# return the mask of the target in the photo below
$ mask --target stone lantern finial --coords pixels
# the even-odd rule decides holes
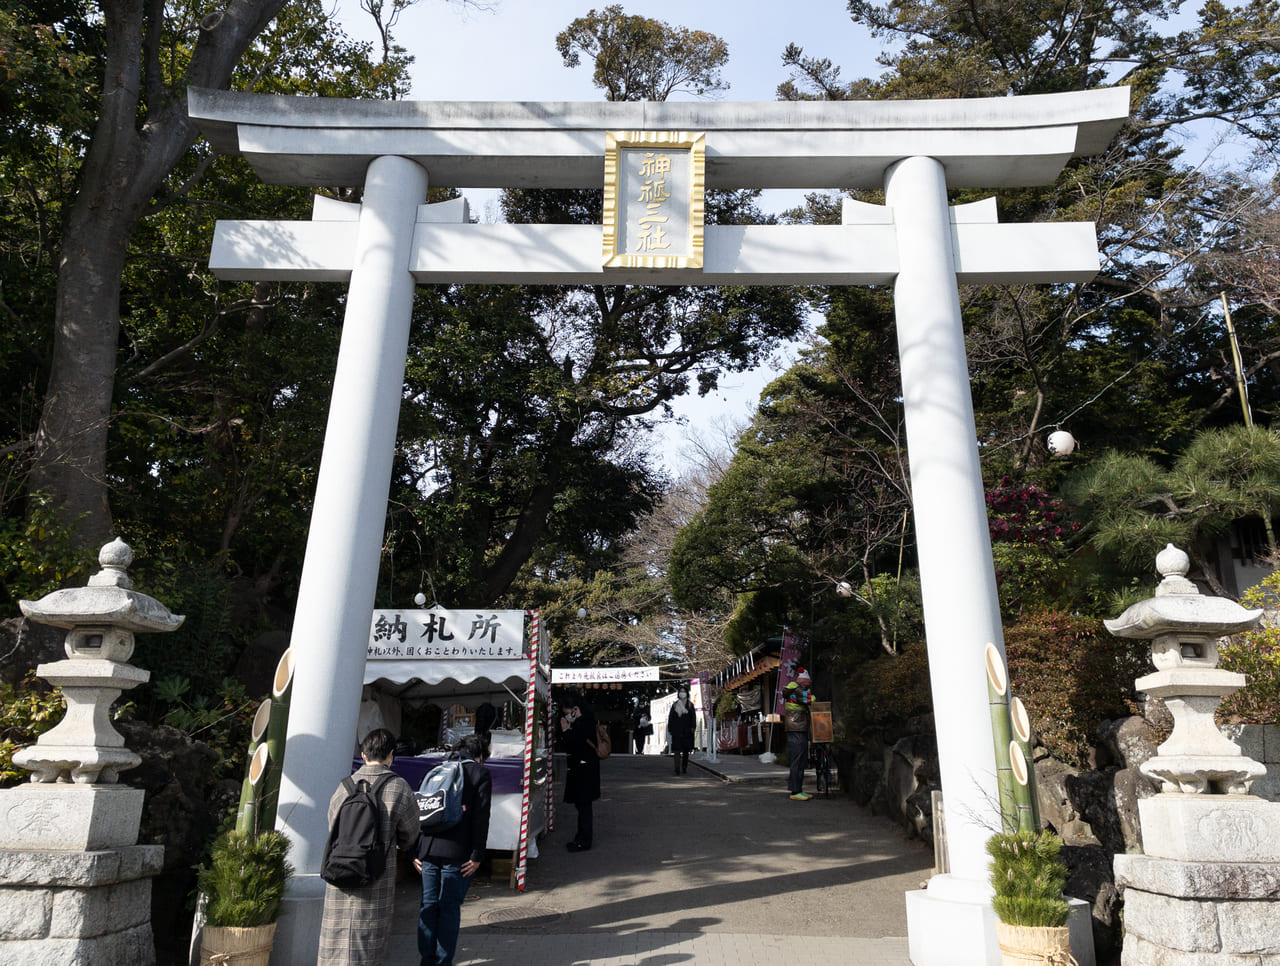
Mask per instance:
[[[113,586],[128,590],[132,589],[132,581],[125,572],[134,559],[130,546],[117,537],[101,548],[98,558],[102,570],[88,579],[88,587],[98,587]]]

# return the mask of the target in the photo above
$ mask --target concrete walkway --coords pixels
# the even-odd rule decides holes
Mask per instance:
[[[673,776],[670,757],[617,755],[602,764],[602,798],[595,806],[595,842],[591,852],[571,854],[564,849],[574,832],[576,810],[558,803],[554,830],[539,841],[540,857],[530,860],[525,893],[509,890],[505,876],[474,884],[466,900],[456,966],[664,966],[685,963],[701,966],[777,966],[781,963],[836,963],[860,966],[909,966],[903,894],[925,882],[933,855],[918,841],[908,841],[895,823],[871,815],[842,796],[794,803],[786,796],[784,769],[747,756],[723,755],[717,763],[695,757],[686,776]],[[417,880],[402,883],[387,966],[419,966],[416,948]]]

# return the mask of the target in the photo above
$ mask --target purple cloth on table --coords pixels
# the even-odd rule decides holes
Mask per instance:
[[[523,759],[495,758],[486,761],[484,766],[489,769],[493,784],[492,794],[521,793],[523,785]],[[392,771],[405,779],[415,791],[432,768],[444,761],[446,756],[440,754],[419,756],[397,756],[392,763]],[[353,759],[353,772],[364,763],[358,757]]]

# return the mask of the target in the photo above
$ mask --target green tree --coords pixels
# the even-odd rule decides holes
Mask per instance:
[[[1149,458],[1109,451],[1091,465],[1073,474],[1063,486],[1067,499],[1077,507],[1085,524],[1083,532],[1094,549],[1113,558],[1132,574],[1148,574],[1156,554],[1171,542],[1187,552],[1217,596],[1232,596],[1218,580],[1208,558],[1208,541],[1238,519],[1253,517],[1264,521],[1271,555],[1276,553],[1275,535],[1270,523],[1274,506],[1280,498],[1280,434],[1268,429],[1242,426],[1202,432],[1167,470]]]
[[[592,84],[604,91],[608,101],[665,100],[677,93],[689,93],[700,97],[720,94],[730,88],[719,72],[729,58],[728,46],[722,39],[706,32],[671,26],[665,22],[625,13],[621,5],[612,5],[576,19],[556,37],[556,46],[567,67],[579,67],[583,54],[594,62]]]
[[[46,251],[57,280],[40,279],[53,330],[35,342],[49,351],[40,361],[39,420],[27,437],[27,425],[17,426],[30,453],[29,493],[47,493],[61,518],[86,545],[95,545],[111,533],[109,442],[114,415],[121,344],[133,335],[120,324],[131,295],[129,272],[139,273],[137,232],[148,220],[170,218],[172,208],[186,206],[210,162],[191,153],[197,135],[184,107],[187,87],[237,88],[281,92],[393,94],[404,89],[404,60],[369,64],[367,46],[354,46],[315,3],[284,4],[283,0],[241,0],[209,13],[182,5],[161,7],[128,0],[110,0],[99,7],[87,3],[35,4],[19,9],[20,18],[0,23],[16,46],[25,82],[11,96],[28,112],[12,115],[6,137],[16,141],[30,129],[35,144],[22,157],[43,164],[50,177],[28,180],[26,220],[42,219]],[[154,273],[146,278],[157,298],[163,290]],[[56,124],[41,125],[40,118],[57,116]],[[33,68],[50,53],[53,63]]]
[[[443,287],[420,296],[407,376],[408,394],[399,433],[403,450],[392,524],[395,572],[382,584],[393,592],[428,573],[441,598],[478,604],[499,600],[519,578],[522,587],[569,572],[588,583],[638,521],[655,507],[662,481],[644,452],[645,434],[659,420],[669,417],[671,400],[689,391],[710,392],[722,373],[752,368],[804,325],[802,300],[792,289],[732,287],[637,287],[603,286]],[[728,54],[713,36],[609,11],[575,22],[569,30],[606,76],[625,71],[609,97],[662,97]],[[505,191],[501,206],[508,221],[526,223],[599,223],[601,191]],[[762,222],[755,192],[720,192],[707,199],[709,223]],[[695,49],[712,51],[703,67],[690,68]]]
[[[946,0],[851,0],[851,17],[891,44],[882,57],[883,75],[846,82],[829,59],[811,56],[793,44],[783,55],[794,76],[778,89],[784,98],[976,97],[1081,90],[1109,83],[1133,84],[1135,119],[1104,157],[1071,161],[1053,187],[1000,191],[1001,220],[1092,220],[1098,224],[1104,271],[1091,285],[981,288],[962,291],[979,431],[992,478],[1008,473],[1047,472],[1041,431],[1067,422],[1080,439],[1124,437],[1136,451],[1166,458],[1184,447],[1197,429],[1229,423],[1230,365],[1222,329],[1208,328],[1225,275],[1208,270],[1216,259],[1250,250],[1248,240],[1229,227],[1267,200],[1238,176],[1209,177],[1184,165],[1175,139],[1212,121],[1273,156],[1276,118],[1275,3],[1205,4],[1197,24],[1179,32],[1164,21],[1175,9],[1161,0],[1135,0],[1118,5],[1079,0],[1063,5],[963,4]],[[1250,313],[1238,323],[1262,410],[1274,409],[1277,388],[1266,364],[1276,335],[1274,314]]]
[[[203,614],[205,590],[228,614],[190,621],[177,636],[200,644],[187,651],[181,642],[158,649],[151,667],[160,674],[177,654],[200,653],[202,667],[180,669],[198,688],[215,689],[237,654],[237,643],[256,628],[285,623],[300,561],[337,339],[342,294],[334,285],[219,284],[205,268],[213,219],[221,216],[305,218],[311,206],[309,192],[265,186],[240,160],[217,159],[199,145],[178,157],[116,254],[121,264],[112,311],[120,325],[111,349],[111,410],[106,435],[105,484],[111,489],[113,530],[135,546],[135,581],[180,613]],[[10,550],[2,598],[33,597],[84,576],[95,552],[66,553],[88,540],[68,506],[38,492],[24,501],[27,462],[52,358],[54,303],[61,246],[93,129],[106,26],[78,5],[31,7],[32,30],[5,21],[15,64],[43,65],[38,80],[3,89],[15,109],[1,127],[11,146],[0,158],[12,180],[0,223],[4,309],[20,337],[4,341],[1,362],[0,411],[6,462],[0,493],[0,529]],[[402,62],[371,59],[369,45],[353,43],[313,2],[285,6],[241,58],[233,83],[272,93],[393,96],[407,85]],[[150,37],[169,45],[142,58],[165,71],[145,94],[161,126],[171,123],[160,105],[165,89],[179,97],[196,30],[174,9]],[[160,151],[146,140],[150,129],[142,122],[123,139],[142,152]],[[61,57],[61,84],[46,76],[50,49]],[[76,337],[91,341],[102,333],[94,327]]]
[[[822,304],[828,320],[815,343],[788,372],[767,388],[757,415],[723,477],[708,489],[706,507],[679,535],[672,554],[671,579],[677,602],[692,606],[726,591],[739,597],[727,634],[735,650],[768,636],[779,626],[788,625],[830,638],[855,636],[891,653],[916,631],[907,629],[918,610],[900,590],[913,585],[914,555],[907,512],[909,493],[903,449],[897,368],[893,362],[891,308],[883,294],[861,289],[831,290]],[[855,616],[835,592],[841,587],[866,610]]]

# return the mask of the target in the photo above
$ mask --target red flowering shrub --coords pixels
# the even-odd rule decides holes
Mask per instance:
[[[1016,484],[1006,476],[998,487],[986,493],[989,530],[1002,613],[1014,619],[1027,610],[1065,604],[1072,579],[1070,553],[1066,540],[1079,530],[1079,524],[1066,519],[1062,502],[1032,484]]]

